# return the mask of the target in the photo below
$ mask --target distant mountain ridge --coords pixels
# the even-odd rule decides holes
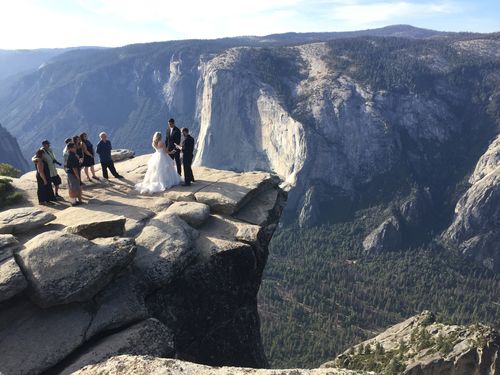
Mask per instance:
[[[82,49],[88,49],[101,48],[99,47],[73,47],[71,48],[56,48],[32,49],[10,50],[4,50],[0,49],[0,82],[3,80],[11,77],[29,73],[37,69],[56,57],[67,52]]]

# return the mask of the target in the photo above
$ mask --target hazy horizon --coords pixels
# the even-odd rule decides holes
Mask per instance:
[[[214,0],[209,3],[198,0],[185,0],[173,3],[160,0],[144,0],[140,2],[129,0],[70,0],[63,2],[52,0],[20,0],[4,2],[0,17],[0,32],[10,37],[0,40],[0,49],[21,49],[62,48],[87,46],[116,47],[132,44],[174,40],[197,39],[213,39],[243,36],[261,36],[291,32],[341,32],[380,28],[389,25],[411,25],[420,28],[452,32],[473,32],[484,33],[500,31],[500,2],[492,0],[479,0],[473,3],[463,0],[258,0],[236,4],[232,0]]]

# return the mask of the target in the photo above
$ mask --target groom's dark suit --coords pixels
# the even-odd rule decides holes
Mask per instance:
[[[175,125],[173,128],[167,127],[167,138],[166,136],[167,144],[167,149],[169,152],[173,150],[176,150],[175,144],[180,144],[181,138],[181,133],[179,129]],[[174,154],[170,154],[171,158],[174,159],[177,167],[177,171],[180,176],[181,174],[181,165],[180,154],[178,151]]]
[[[185,184],[188,185],[192,182],[194,182],[193,172],[191,166],[193,160],[194,144],[194,139],[188,133],[181,146],[183,154],[183,164],[184,172]]]

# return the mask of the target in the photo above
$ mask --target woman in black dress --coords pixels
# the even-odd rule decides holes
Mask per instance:
[[[82,151],[83,149],[83,165],[85,173],[89,181],[93,182],[92,181],[89,175],[89,167],[92,173],[92,179],[99,180],[95,173],[94,166],[95,162],[94,157],[94,152],[92,143],[89,141],[86,133],[82,133],[80,136]]]
[[[84,158],[84,154],[82,145],[82,141],[80,137],[80,136],[77,135],[73,137],[73,143],[75,144],[76,150],[76,154],[79,161],[80,166],[79,171],[80,184],[83,185],[85,184],[81,181],[81,167],[83,166]]]
[[[37,173],[36,172],[37,186],[37,192],[38,200],[40,204],[51,204],[57,200],[54,193],[50,179],[50,174],[48,165],[43,159],[44,150],[38,150],[32,160],[34,162]]]

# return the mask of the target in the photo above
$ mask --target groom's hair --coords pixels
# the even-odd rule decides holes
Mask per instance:
[[[168,123],[175,124],[175,120],[172,118],[171,117],[168,121]]]
[[[181,129],[181,132],[186,132],[184,133],[189,134],[189,129],[184,127],[184,128]]]

